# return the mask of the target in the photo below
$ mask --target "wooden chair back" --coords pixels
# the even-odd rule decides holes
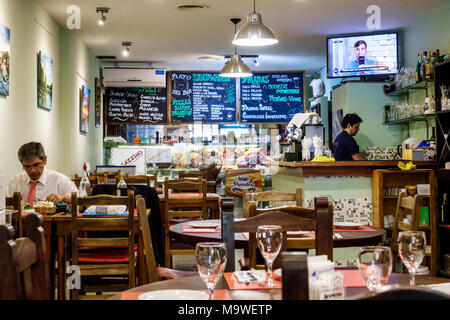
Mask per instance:
[[[150,211],[147,215],[147,210],[145,200],[139,195],[136,196],[137,211],[139,219],[139,226],[142,237],[143,243],[143,247],[145,256],[146,276],[146,283],[150,283],[154,282],[159,281],[159,277],[157,273],[157,268],[151,236],[151,233],[148,220],[148,215],[152,214]]]
[[[144,184],[150,187],[151,187],[152,177],[145,175],[140,175],[136,176],[129,176],[124,178],[125,182],[128,184]],[[115,179],[115,180],[116,185],[119,181],[119,176],[116,176]]]
[[[393,253],[398,253],[398,236],[400,231],[418,231],[421,212],[421,208],[423,204],[424,198],[422,195],[415,195],[414,197],[408,196],[402,192],[398,197],[395,215],[391,241],[390,246]],[[404,220],[409,214],[411,216],[410,223],[405,223]]]
[[[247,190],[243,190],[243,215],[245,218],[249,218],[248,205],[250,201],[255,201],[257,205],[262,202],[282,202],[289,201],[296,202],[295,206],[302,207],[303,205],[302,188],[297,188],[295,193],[290,193],[274,190],[265,191],[259,192],[248,192]]]
[[[88,177],[90,184],[91,187],[94,187],[99,184],[104,183],[101,177],[94,175],[89,175]],[[79,188],[82,177],[81,177],[76,174],[72,180],[75,184],[77,188]]]
[[[169,180],[167,177],[164,182],[164,215],[163,219],[165,243],[165,267],[171,267],[171,256],[177,254],[191,254],[195,253],[195,250],[189,249],[171,249],[171,240],[169,235],[170,221],[175,218],[195,218],[200,217],[207,219],[208,215],[207,204],[207,194],[206,179],[201,179]],[[192,196],[184,197],[175,197],[175,193],[180,193],[188,193]]]
[[[21,237],[14,240],[12,238],[14,231],[12,226],[8,227],[0,224],[0,300],[51,300],[51,287],[49,271],[49,263],[47,259],[47,250],[42,226],[43,217],[39,214],[29,214],[23,220],[24,233],[25,237]]]
[[[206,172],[198,171],[179,171],[179,179],[194,178],[199,178],[206,179]]]
[[[128,196],[122,196],[100,195],[85,197],[78,197],[77,193],[73,191],[71,199],[72,212],[71,231],[72,259],[72,265],[76,265],[80,267],[80,276],[128,276],[128,288],[134,287],[136,279],[135,272],[135,256],[134,245],[135,241],[134,222],[134,213],[135,205],[134,192],[130,191]],[[128,247],[128,262],[124,263],[84,264],[79,262],[79,255],[80,249],[92,247],[110,247],[113,246],[124,246]],[[79,215],[79,208],[87,207],[93,205],[126,205],[129,214],[125,216],[107,216],[83,217]],[[89,231],[126,231],[129,237],[114,237],[92,238],[86,237]],[[76,300],[82,298],[78,289],[74,289],[72,297]]]
[[[23,235],[22,226],[22,222],[23,206],[21,201],[22,197],[20,192],[14,192],[13,197],[6,197],[6,201],[5,202],[6,206],[10,206],[11,207],[18,212],[12,215],[12,219],[11,223],[14,228],[15,232],[14,238],[15,237],[22,237]]]
[[[287,206],[265,209],[257,209],[254,202],[249,203],[249,214],[250,218],[235,223],[235,232],[250,232],[249,239],[249,263],[252,268],[256,268],[256,249],[257,245],[255,235],[258,225],[269,224],[279,225],[283,228],[283,232],[292,231],[315,231],[315,243],[316,255],[327,255],[329,260],[333,260],[333,206],[326,197],[315,197],[313,209],[294,206]],[[285,251],[287,247],[285,235],[282,251]],[[301,246],[296,246],[295,249],[302,249]]]

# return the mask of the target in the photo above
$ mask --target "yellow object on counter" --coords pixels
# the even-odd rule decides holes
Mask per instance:
[[[412,160],[412,151],[414,150],[410,149],[405,149],[407,150],[403,150],[402,155],[403,160]]]
[[[416,168],[416,164],[415,166],[411,160],[410,162],[406,164],[400,161],[399,160],[398,167],[402,170],[411,170]]]
[[[311,160],[313,162],[335,162],[335,160],[336,159],[332,158],[325,156],[318,156]]]

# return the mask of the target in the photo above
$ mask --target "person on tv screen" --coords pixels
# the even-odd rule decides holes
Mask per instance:
[[[368,58],[366,58],[367,48],[367,43],[363,40],[358,40],[354,45],[356,59],[350,63],[347,67],[348,68],[357,68],[361,66],[365,66],[376,65],[377,63],[376,61]]]
[[[343,131],[337,136],[332,146],[332,150],[335,160],[339,161],[365,160],[360,154],[358,145],[354,137],[358,132],[360,128],[360,124],[363,120],[355,113],[351,114],[346,114],[341,123]]]

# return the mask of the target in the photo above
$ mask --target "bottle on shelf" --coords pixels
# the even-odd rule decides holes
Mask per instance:
[[[442,224],[446,225],[450,223],[449,214],[448,209],[449,211],[449,205],[447,197],[447,193],[444,193],[443,196],[443,201],[441,206],[440,215],[440,219]]]
[[[440,54],[440,50],[438,49],[436,49],[436,51],[437,63],[441,63],[442,62]]]
[[[422,54],[419,53],[418,56],[418,58],[416,66],[416,82],[418,82],[422,81],[422,71],[421,73],[422,66]]]
[[[83,176],[80,182],[78,196],[81,197],[85,197],[89,196],[90,184],[89,177],[88,179],[87,167],[86,162],[84,162],[83,167]]]
[[[116,187],[117,189],[117,196],[126,196],[127,185],[124,179],[124,173],[121,171],[119,171],[119,180]],[[123,190],[125,191],[122,191]]]
[[[425,79],[427,80],[431,80],[432,76],[432,72],[431,57],[431,52],[432,51],[428,50],[426,61],[426,70]]]
[[[421,72],[421,73],[422,80],[425,80],[426,76],[426,57],[427,53],[425,50],[422,55]]]

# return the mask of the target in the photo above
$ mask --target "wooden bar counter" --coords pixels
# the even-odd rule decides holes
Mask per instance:
[[[381,169],[394,168],[398,169],[397,165],[399,161],[406,163],[410,160],[383,160],[379,161],[347,161],[325,162],[297,161],[286,162],[288,161],[271,162],[271,167],[276,166],[286,168],[295,168],[299,170],[298,174],[304,177],[317,177],[332,176],[336,177],[343,176],[354,176],[371,177],[373,169]],[[435,168],[435,161],[412,161],[419,168]]]

